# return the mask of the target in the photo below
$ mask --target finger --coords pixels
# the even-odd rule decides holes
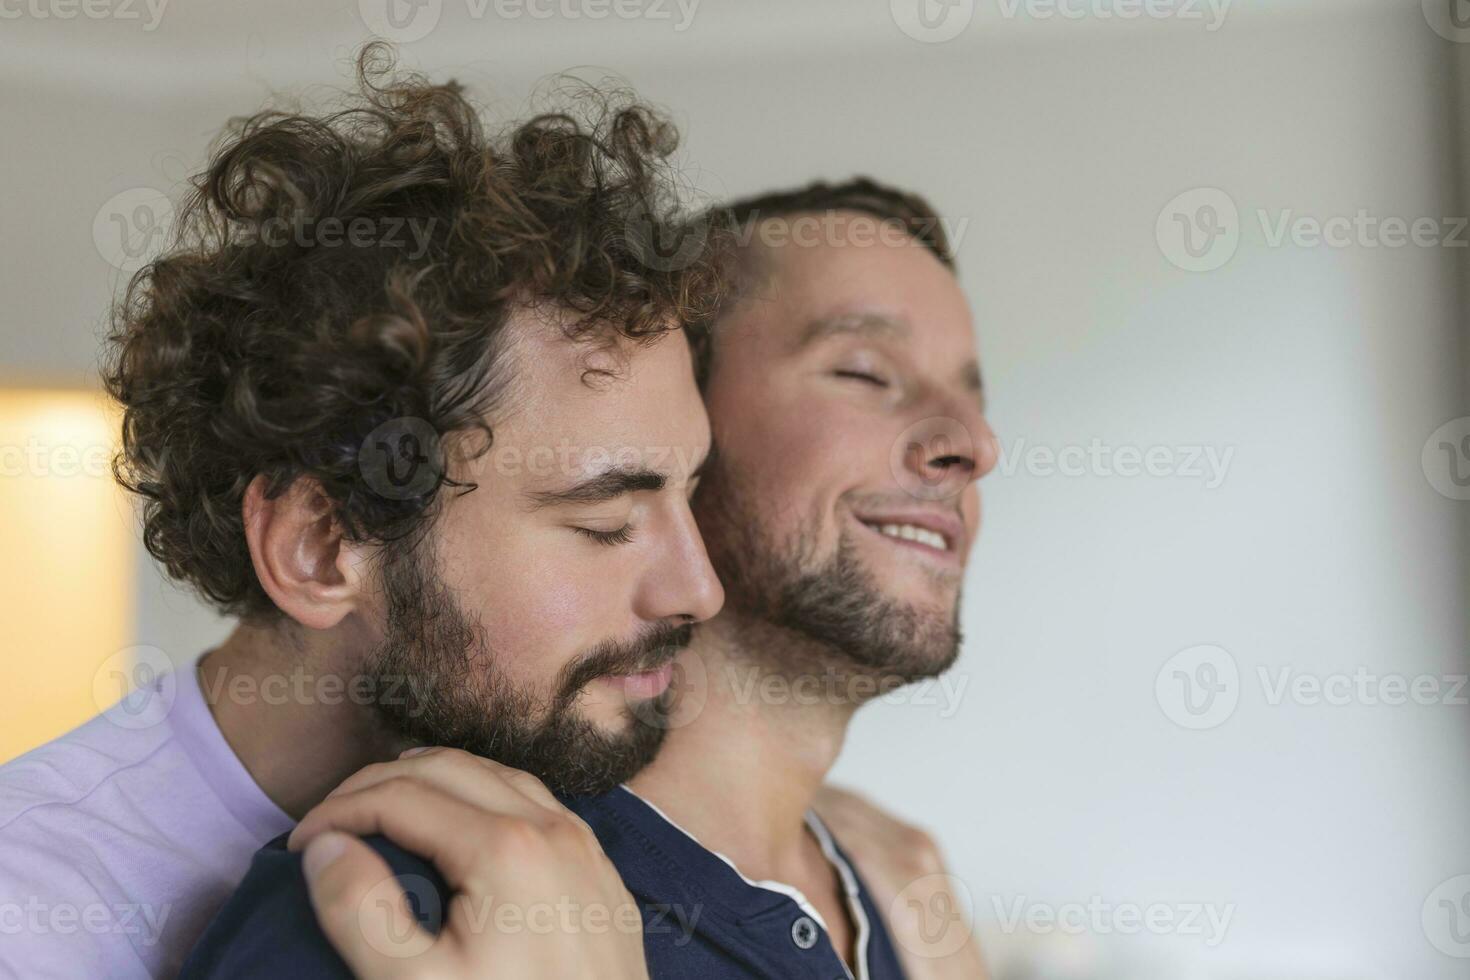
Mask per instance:
[[[524,848],[507,850],[504,841],[512,836],[523,845],[541,839],[537,828],[550,819],[541,809],[523,801],[523,806],[540,814],[534,818],[497,813],[474,805],[427,784],[395,778],[363,790],[328,799],[309,814],[313,824],[302,837],[301,847],[330,831],[339,831],[363,837],[380,834],[434,865],[452,887],[463,890],[468,882],[484,877],[475,873],[495,854],[502,863],[508,855],[537,859]]]
[[[435,762],[435,755],[421,755],[369,766],[350,777],[320,804],[308,813],[291,833],[287,846],[297,851],[328,826],[318,811],[336,800],[395,782],[402,784],[395,791],[408,794],[412,786],[431,788],[477,808],[496,813],[536,820],[545,818],[548,807],[530,799],[519,787],[499,773],[475,762]]]
[[[386,980],[407,975],[409,966],[422,971],[424,957],[431,955],[434,938],[420,927],[410,910],[402,888],[383,859],[362,842],[342,833],[318,836],[304,854],[303,867],[313,908],[325,935],[359,980]]]
[[[486,771],[503,780],[533,801],[559,813],[569,813],[539,778],[525,771],[508,766],[490,758],[461,750],[435,746],[416,751],[412,749],[398,758],[418,759],[426,771],[440,772],[469,780],[482,779],[481,772]]]
[[[492,780],[499,779],[534,802],[559,812],[565,810],[542,782],[531,774],[504,765],[488,758],[461,750],[440,746],[411,748],[393,761],[369,765],[351,776],[329,795],[361,789],[399,774],[411,774],[429,780],[448,790]]]

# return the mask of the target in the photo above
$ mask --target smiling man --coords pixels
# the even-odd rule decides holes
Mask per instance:
[[[590,833],[541,786],[591,794],[614,787],[651,759],[663,733],[637,722],[632,709],[666,687],[674,655],[723,601],[688,504],[711,444],[683,327],[714,309],[722,278],[707,260],[671,272],[647,265],[627,229],[657,227],[674,133],[641,104],[596,100],[591,126],[568,114],[536,117],[491,140],[458,88],[395,74],[376,45],[363,53],[361,98],[328,117],[265,112],[237,123],[197,180],[174,248],[137,276],[117,312],[105,381],[125,413],[119,476],[142,499],[146,545],[172,575],[239,620],[232,634],[197,665],[167,675],[98,718],[0,769],[0,890],[9,906],[39,910],[0,939],[0,975],[132,978],[171,976],[260,846],[283,832],[351,773],[421,742],[457,744],[509,766],[480,767],[496,784],[500,840],[539,856],[540,881],[617,904],[627,893]],[[559,945],[553,971],[592,961],[609,977],[644,973],[637,931]]]
[[[651,977],[978,978],[985,974],[977,945],[966,929],[924,920],[928,911],[958,908],[932,841],[852,797],[822,788],[855,710],[881,693],[946,670],[959,652],[958,605],[965,562],[980,527],[977,481],[995,466],[997,447],[986,422],[972,323],[940,225],[923,201],[863,180],[761,197],[735,205],[737,288],[709,334],[697,334],[701,373],[718,451],[695,497],[695,511],[729,600],[679,657],[678,683],[658,700],[629,706],[650,727],[668,734],[658,758],[619,788],[564,800],[591,827],[642,909],[646,957]],[[484,836],[452,833],[454,815],[475,813],[480,776],[471,758],[439,750],[377,767],[355,776],[308,816],[286,847],[262,852],[244,886],[211,928],[186,977],[508,976],[509,957],[535,913],[569,907],[548,929],[569,942],[588,931],[588,896],[543,890],[526,905],[476,883],[521,863],[483,857]],[[790,234],[813,217],[819,236]],[[816,700],[770,692],[821,691]],[[365,846],[351,835],[388,834]]]
[[[939,221],[924,201],[862,179],[839,186],[819,185],[738,202],[731,210],[751,242],[739,251],[738,291],[706,343],[704,393],[721,454],[695,500],[700,527],[727,592],[727,605],[682,657],[690,680],[688,721],[672,731],[659,757],[627,787],[752,881],[784,883],[790,894],[761,903],[796,934],[814,922],[814,941],[768,942],[775,976],[886,975],[886,922],[911,975],[974,977],[984,973],[974,942],[957,943],[940,957],[906,900],[927,904],[942,864],[921,834],[901,838],[901,854],[852,835],[862,827],[850,798],[827,798],[839,838],[855,852],[872,891],[859,889],[810,815],[856,708],[882,693],[947,670],[959,653],[958,609],[963,570],[981,523],[977,481],[994,467],[998,452],[986,418],[972,321]],[[763,696],[803,686],[817,697]],[[805,218],[818,218],[819,236],[799,234]]]

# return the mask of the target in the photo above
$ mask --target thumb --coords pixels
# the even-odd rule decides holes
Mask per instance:
[[[303,853],[303,867],[312,903],[322,931],[359,980],[389,980],[409,973],[408,966],[420,957],[429,956],[435,940],[416,920],[404,890],[406,885],[420,902],[439,902],[438,893],[426,879],[408,874],[401,883],[378,853],[357,838],[338,832],[326,832],[311,840]]]

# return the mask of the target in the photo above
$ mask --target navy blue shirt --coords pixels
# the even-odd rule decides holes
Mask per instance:
[[[707,849],[633,792],[621,787],[603,795],[567,798],[561,801],[589,824],[642,910],[647,964],[652,978],[778,978],[798,980],[902,980],[903,974],[881,915],[849,861],[815,816],[808,822],[842,880],[856,936],[854,970],[849,971],[833,947],[817,913],[794,891],[773,883],[754,883],[743,877],[729,861]],[[353,976],[316,924],[298,854],[287,852],[283,836],[258,852],[244,881],[201,938],[180,975],[181,980],[236,978],[349,978]],[[452,892],[432,865],[380,837],[367,840],[384,857],[409,896],[419,921],[428,931],[438,932]]]

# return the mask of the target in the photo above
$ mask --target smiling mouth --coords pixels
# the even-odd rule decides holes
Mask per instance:
[[[901,544],[913,546],[929,552],[950,557],[954,556],[954,543],[949,536],[933,529],[903,522],[872,521],[859,518],[859,523],[880,535]]]

